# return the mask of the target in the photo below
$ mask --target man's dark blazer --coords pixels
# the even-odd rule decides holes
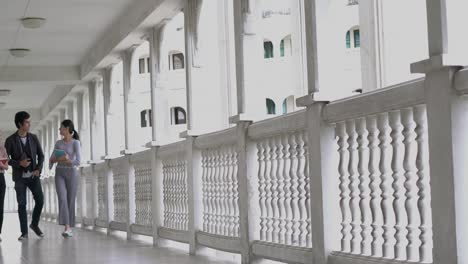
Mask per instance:
[[[13,172],[13,181],[16,181],[22,178],[23,171],[23,167],[20,166],[20,161],[22,157],[22,143],[17,131],[5,140],[5,147],[8,155],[10,159],[9,161],[9,165],[12,166]],[[41,173],[43,165],[44,160],[44,156],[42,148],[38,139],[36,135],[29,132],[27,135],[32,156],[31,163],[33,170],[37,170]]]

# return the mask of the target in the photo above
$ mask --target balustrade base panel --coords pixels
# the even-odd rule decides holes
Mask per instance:
[[[152,237],[153,235],[153,231],[152,227],[135,224],[132,224],[130,227],[131,232],[135,234],[148,236]]]
[[[328,263],[331,264],[422,264],[426,262],[404,261],[387,259],[375,257],[367,256],[355,255],[347,253],[339,252],[334,252],[330,255]]]
[[[165,239],[172,240],[178,242],[185,243],[189,243],[189,233],[188,231],[176,230],[162,227],[158,229],[158,236]]]
[[[95,224],[95,219],[86,218],[82,218],[82,221],[81,222],[84,227],[89,226],[94,226]]]
[[[95,225],[98,227],[103,228],[107,228],[109,227],[109,223],[105,220],[96,220]]]
[[[227,252],[234,253],[241,253],[241,243],[240,238],[236,237],[230,237],[212,234],[199,231],[201,232],[197,232],[197,242],[201,245],[214,249]]]
[[[313,256],[312,248],[304,248],[284,245],[266,242],[258,241],[254,241],[252,245],[252,253],[257,257],[271,260],[284,262],[291,263],[301,263],[306,264],[311,263]]]
[[[118,231],[127,232],[127,225],[128,224],[119,222],[111,221],[109,225],[109,229]]]

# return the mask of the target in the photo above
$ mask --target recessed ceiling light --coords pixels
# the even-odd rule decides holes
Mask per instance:
[[[44,24],[46,20],[45,18],[37,17],[25,17],[21,19],[21,21],[22,25],[26,28],[35,29],[40,28]]]
[[[8,96],[10,94],[11,90],[5,89],[0,89],[0,96]]]
[[[9,49],[10,54],[15,57],[23,57],[27,56],[30,52],[30,49],[20,48],[15,48],[13,49]]]

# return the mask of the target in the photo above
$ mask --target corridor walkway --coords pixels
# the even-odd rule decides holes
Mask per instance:
[[[211,263],[233,263],[198,256],[196,257],[191,257],[184,251],[166,248],[162,249],[153,248],[151,244],[138,241],[133,241],[129,242],[123,239],[112,236],[109,237],[102,233],[84,230],[76,228],[75,237],[71,239],[63,239],[60,234],[62,227],[42,221],[41,225],[46,236],[42,239],[30,233],[29,241],[23,242],[16,241],[19,230],[16,214],[5,214],[6,219],[0,246],[0,264],[60,264],[65,263],[69,264],[80,263],[92,264],[97,263],[101,264],[138,263],[138,264],[155,263],[161,264],[170,263],[186,264]]]

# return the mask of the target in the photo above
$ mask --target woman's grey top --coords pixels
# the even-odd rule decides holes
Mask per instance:
[[[75,168],[80,165],[81,159],[81,150],[80,141],[78,140],[73,139],[69,142],[65,142],[62,138],[62,140],[58,140],[55,144],[54,150],[57,149],[63,150],[68,154],[69,158],[72,162],[72,164],[71,165],[67,165],[58,163],[56,168]],[[49,169],[52,169],[53,163],[49,162]],[[54,151],[51,156],[51,159],[54,155]]]

